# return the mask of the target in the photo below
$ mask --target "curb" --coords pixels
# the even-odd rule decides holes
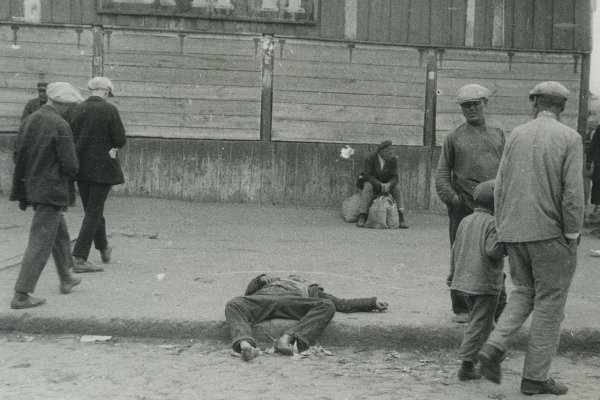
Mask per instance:
[[[0,333],[17,331],[34,334],[86,334],[149,338],[213,340],[229,344],[229,331],[224,321],[157,320],[143,319],[126,319],[114,318],[106,319],[84,318],[53,318],[33,317],[26,313],[19,316],[9,315],[0,315]],[[457,350],[461,343],[465,325],[442,325],[410,326],[406,325],[380,326],[369,325],[356,326],[335,322],[330,323],[318,340],[322,346],[391,349]],[[562,330],[559,352],[572,352],[579,353],[588,352],[597,353],[600,348],[600,330],[586,328],[575,331]],[[253,325],[253,335],[260,344],[271,342],[295,323],[288,320],[272,320]],[[516,334],[511,343],[511,349],[526,350],[528,332],[523,329]]]

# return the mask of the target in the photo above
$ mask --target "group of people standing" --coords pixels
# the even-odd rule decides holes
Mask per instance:
[[[20,209],[25,210],[31,205],[34,211],[28,243],[14,290],[11,308],[20,309],[35,307],[45,303],[45,299],[31,296],[43,269],[52,253],[60,281],[59,292],[67,294],[82,281],[72,273],[97,272],[104,270],[88,261],[92,242],[99,252],[103,263],[110,263],[112,250],[107,241],[105,223],[103,214],[105,202],[112,185],[123,183],[124,178],[117,156],[117,150],[126,144],[125,131],[117,108],[106,100],[114,89],[112,82],[106,77],[96,77],[87,82],[91,95],[84,101],[79,91],[68,82],[38,83],[38,98],[29,101],[25,107],[14,147],[14,157],[15,167],[10,200],[19,202]],[[63,214],[67,207],[75,202],[75,180],[78,188],[85,214],[73,252],[67,227]]]
[[[511,336],[532,316],[530,333],[520,389],[525,394],[566,394],[568,387],[548,376],[551,363],[558,347],[567,294],[576,268],[576,257],[584,215],[583,164],[583,143],[579,133],[560,122],[560,114],[564,111],[569,91],[558,82],[548,81],[537,85],[528,93],[533,106],[533,120],[517,127],[506,136],[500,130],[486,126],[484,112],[491,92],[485,88],[474,83],[461,88],[456,96],[467,121],[445,138],[436,176],[436,190],[448,209],[452,253],[451,270],[448,278],[454,312],[468,312],[468,324],[459,353],[463,362],[457,376],[462,380],[477,379],[482,375],[492,382],[501,383],[501,364]],[[502,258],[508,254],[511,278],[515,287],[507,302],[503,301],[504,279]],[[474,367],[479,361],[480,369]]]

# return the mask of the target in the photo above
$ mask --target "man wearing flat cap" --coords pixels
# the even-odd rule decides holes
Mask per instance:
[[[91,92],[91,96],[85,101],[79,104],[70,111],[69,121],[75,140],[76,150],[80,165],[77,181],[78,187],[85,213],[73,254],[75,261],[74,272],[96,272],[104,270],[91,263],[88,259],[92,243],[99,252],[103,263],[110,262],[112,249],[107,242],[105,220],[103,213],[106,200],[112,185],[124,183],[124,176],[117,155],[117,149],[122,148],[126,142],[125,131],[117,108],[106,101],[107,97],[111,96],[114,89],[113,83],[106,77],[94,77],[88,83],[88,88]]]
[[[11,309],[22,309],[38,306],[44,303],[44,299],[32,297],[28,294],[33,292],[43,269],[52,253],[60,281],[60,292],[67,295],[81,280],[72,276],[70,271],[73,267],[69,235],[63,212],[70,203],[69,182],[76,177],[79,167],[69,124],[60,116],[74,104],[83,100],[78,90],[66,82],[55,82],[47,86],[48,101],[39,109],[21,122],[16,140],[14,155],[15,166],[10,201],[19,201],[19,206],[23,211],[31,204],[34,210],[28,244],[14,289],[15,293],[11,303]]]
[[[533,108],[534,119],[513,129],[507,141],[497,176],[494,194],[498,240],[506,244],[510,267],[510,274],[515,287],[509,298],[505,311],[478,356],[481,363],[481,372],[489,380],[500,384],[501,376],[500,364],[507,347],[507,342],[532,314],[532,319],[520,390],[526,395],[547,393],[558,395],[567,393],[567,387],[548,376],[552,360],[557,350],[567,295],[576,266],[577,247],[584,216],[583,163],[582,137],[577,132],[558,121],[570,92],[560,83],[550,81],[538,84],[530,92]]]
[[[382,194],[391,194],[398,208],[400,228],[404,229],[408,228],[403,216],[404,206],[402,193],[399,183],[399,179],[397,169],[397,161],[391,141],[387,140],[378,145],[377,149],[366,157],[365,161],[364,182],[360,197],[359,216],[355,226],[364,227],[367,219],[369,208],[376,197]]]
[[[44,82],[38,82],[37,86],[38,96],[37,98],[32,99],[27,102],[22,113],[21,120],[25,119],[29,115],[40,109],[42,105],[46,104],[47,100],[47,92],[46,94],[48,83]]]
[[[446,204],[449,218],[449,228],[450,246],[454,243],[458,226],[463,218],[474,212],[473,190],[478,184],[495,178],[499,166],[504,144],[504,133],[499,128],[488,126],[485,120],[485,110],[490,94],[488,89],[478,84],[468,84],[459,89],[456,96],[456,101],[460,106],[466,121],[445,137],[438,165],[435,180],[436,191],[441,200]],[[451,289],[451,300],[456,322],[466,322],[468,318],[468,309],[461,294]],[[500,308],[505,301],[505,291],[503,291],[499,303]]]

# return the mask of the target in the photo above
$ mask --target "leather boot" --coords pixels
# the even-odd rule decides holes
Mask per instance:
[[[403,211],[398,210],[399,220],[399,228],[402,229],[407,229],[409,228],[407,224],[405,222],[404,218]]]
[[[359,227],[364,227],[367,219],[367,215],[365,214],[360,214],[356,223],[356,226]]]
[[[492,345],[485,343],[476,357],[480,360],[480,372],[485,378],[497,384],[500,384],[502,375],[500,365],[503,359],[504,352]]]

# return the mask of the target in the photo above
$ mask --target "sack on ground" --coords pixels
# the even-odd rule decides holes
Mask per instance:
[[[399,216],[396,203],[392,197],[388,195],[381,195],[375,199],[369,209],[368,216],[365,226],[366,228],[383,229],[394,229],[399,228]]]
[[[342,216],[346,222],[356,222],[358,218],[359,214],[360,199],[360,195],[361,194],[357,193],[352,196],[344,200],[342,204]]]

